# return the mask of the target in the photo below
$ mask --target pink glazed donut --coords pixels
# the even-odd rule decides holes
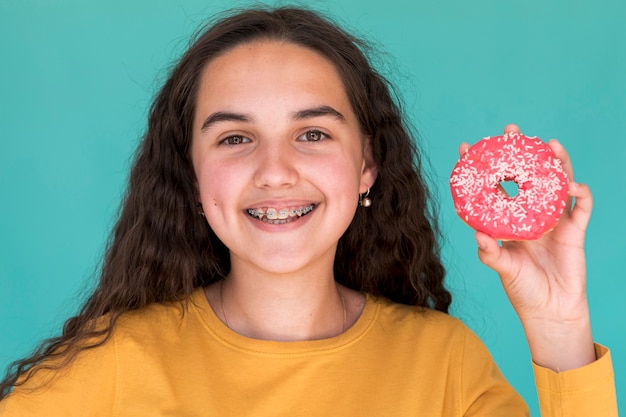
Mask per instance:
[[[470,147],[455,165],[450,178],[450,184],[454,205],[458,215],[471,227],[496,239],[507,240],[531,240],[539,238],[555,226],[566,207],[568,196],[568,180],[559,160],[548,145],[536,137],[528,137],[518,133],[509,133],[501,136],[487,137]],[[513,181],[518,185],[518,192],[516,196],[509,197],[499,188],[500,182]]]

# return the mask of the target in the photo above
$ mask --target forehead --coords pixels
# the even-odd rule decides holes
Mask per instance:
[[[244,104],[254,97],[270,99],[278,106],[282,100],[302,99],[300,100],[318,100],[322,99],[334,101],[350,107],[344,84],[334,64],[324,56],[310,49],[292,43],[276,41],[257,41],[240,45],[216,57],[205,66],[201,78],[197,104],[199,108],[229,101]]]
[[[204,73],[212,73],[226,69],[232,74],[234,72],[252,72],[255,68],[275,64],[288,64],[295,60],[299,61],[304,66],[300,69],[305,73],[308,67],[314,67],[318,70],[331,72],[339,78],[335,65],[326,57],[322,54],[309,48],[293,43],[287,41],[271,40],[258,40],[238,45],[220,54],[209,62],[206,66]],[[238,67],[231,67],[234,63]]]

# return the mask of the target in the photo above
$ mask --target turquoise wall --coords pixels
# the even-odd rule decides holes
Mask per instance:
[[[350,29],[365,35],[389,53],[383,59],[400,91],[429,158],[441,203],[441,220],[445,235],[444,255],[455,300],[452,310],[480,335],[511,382],[529,402],[534,416],[538,415],[529,354],[520,325],[506,299],[496,275],[478,262],[472,231],[455,216],[447,186],[448,175],[456,160],[457,143],[499,133],[505,124],[515,121],[527,134],[560,139],[572,156],[577,180],[590,184],[596,202],[587,240],[589,292],[595,338],[613,349],[619,399],[626,402],[626,284],[623,263],[626,253],[626,195],[621,189],[626,156],[626,24],[626,4],[617,0],[560,1],[432,0],[346,0],[308,2],[311,6],[336,16]],[[122,193],[131,155],[145,126],[146,110],[170,63],[184,48],[189,35],[211,13],[242,3],[234,1],[132,0],[97,1],[61,0],[0,0],[0,368],[29,351],[41,338],[57,333],[64,319],[76,309],[96,269]]]

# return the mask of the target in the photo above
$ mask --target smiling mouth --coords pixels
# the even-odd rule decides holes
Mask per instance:
[[[270,224],[284,224],[290,222],[308,214],[315,208],[315,204],[309,204],[311,205],[300,207],[291,207],[278,209],[269,207],[267,208],[253,208],[247,209],[247,213],[254,218]]]

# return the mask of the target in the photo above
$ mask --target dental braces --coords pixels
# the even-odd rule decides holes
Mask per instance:
[[[263,219],[265,217],[269,220],[275,220],[286,219],[290,217],[302,216],[312,211],[315,205],[311,204],[311,205],[304,207],[288,209],[283,209],[277,210],[273,208],[269,208],[265,211],[262,209],[247,209],[248,213],[252,216],[259,219]]]

